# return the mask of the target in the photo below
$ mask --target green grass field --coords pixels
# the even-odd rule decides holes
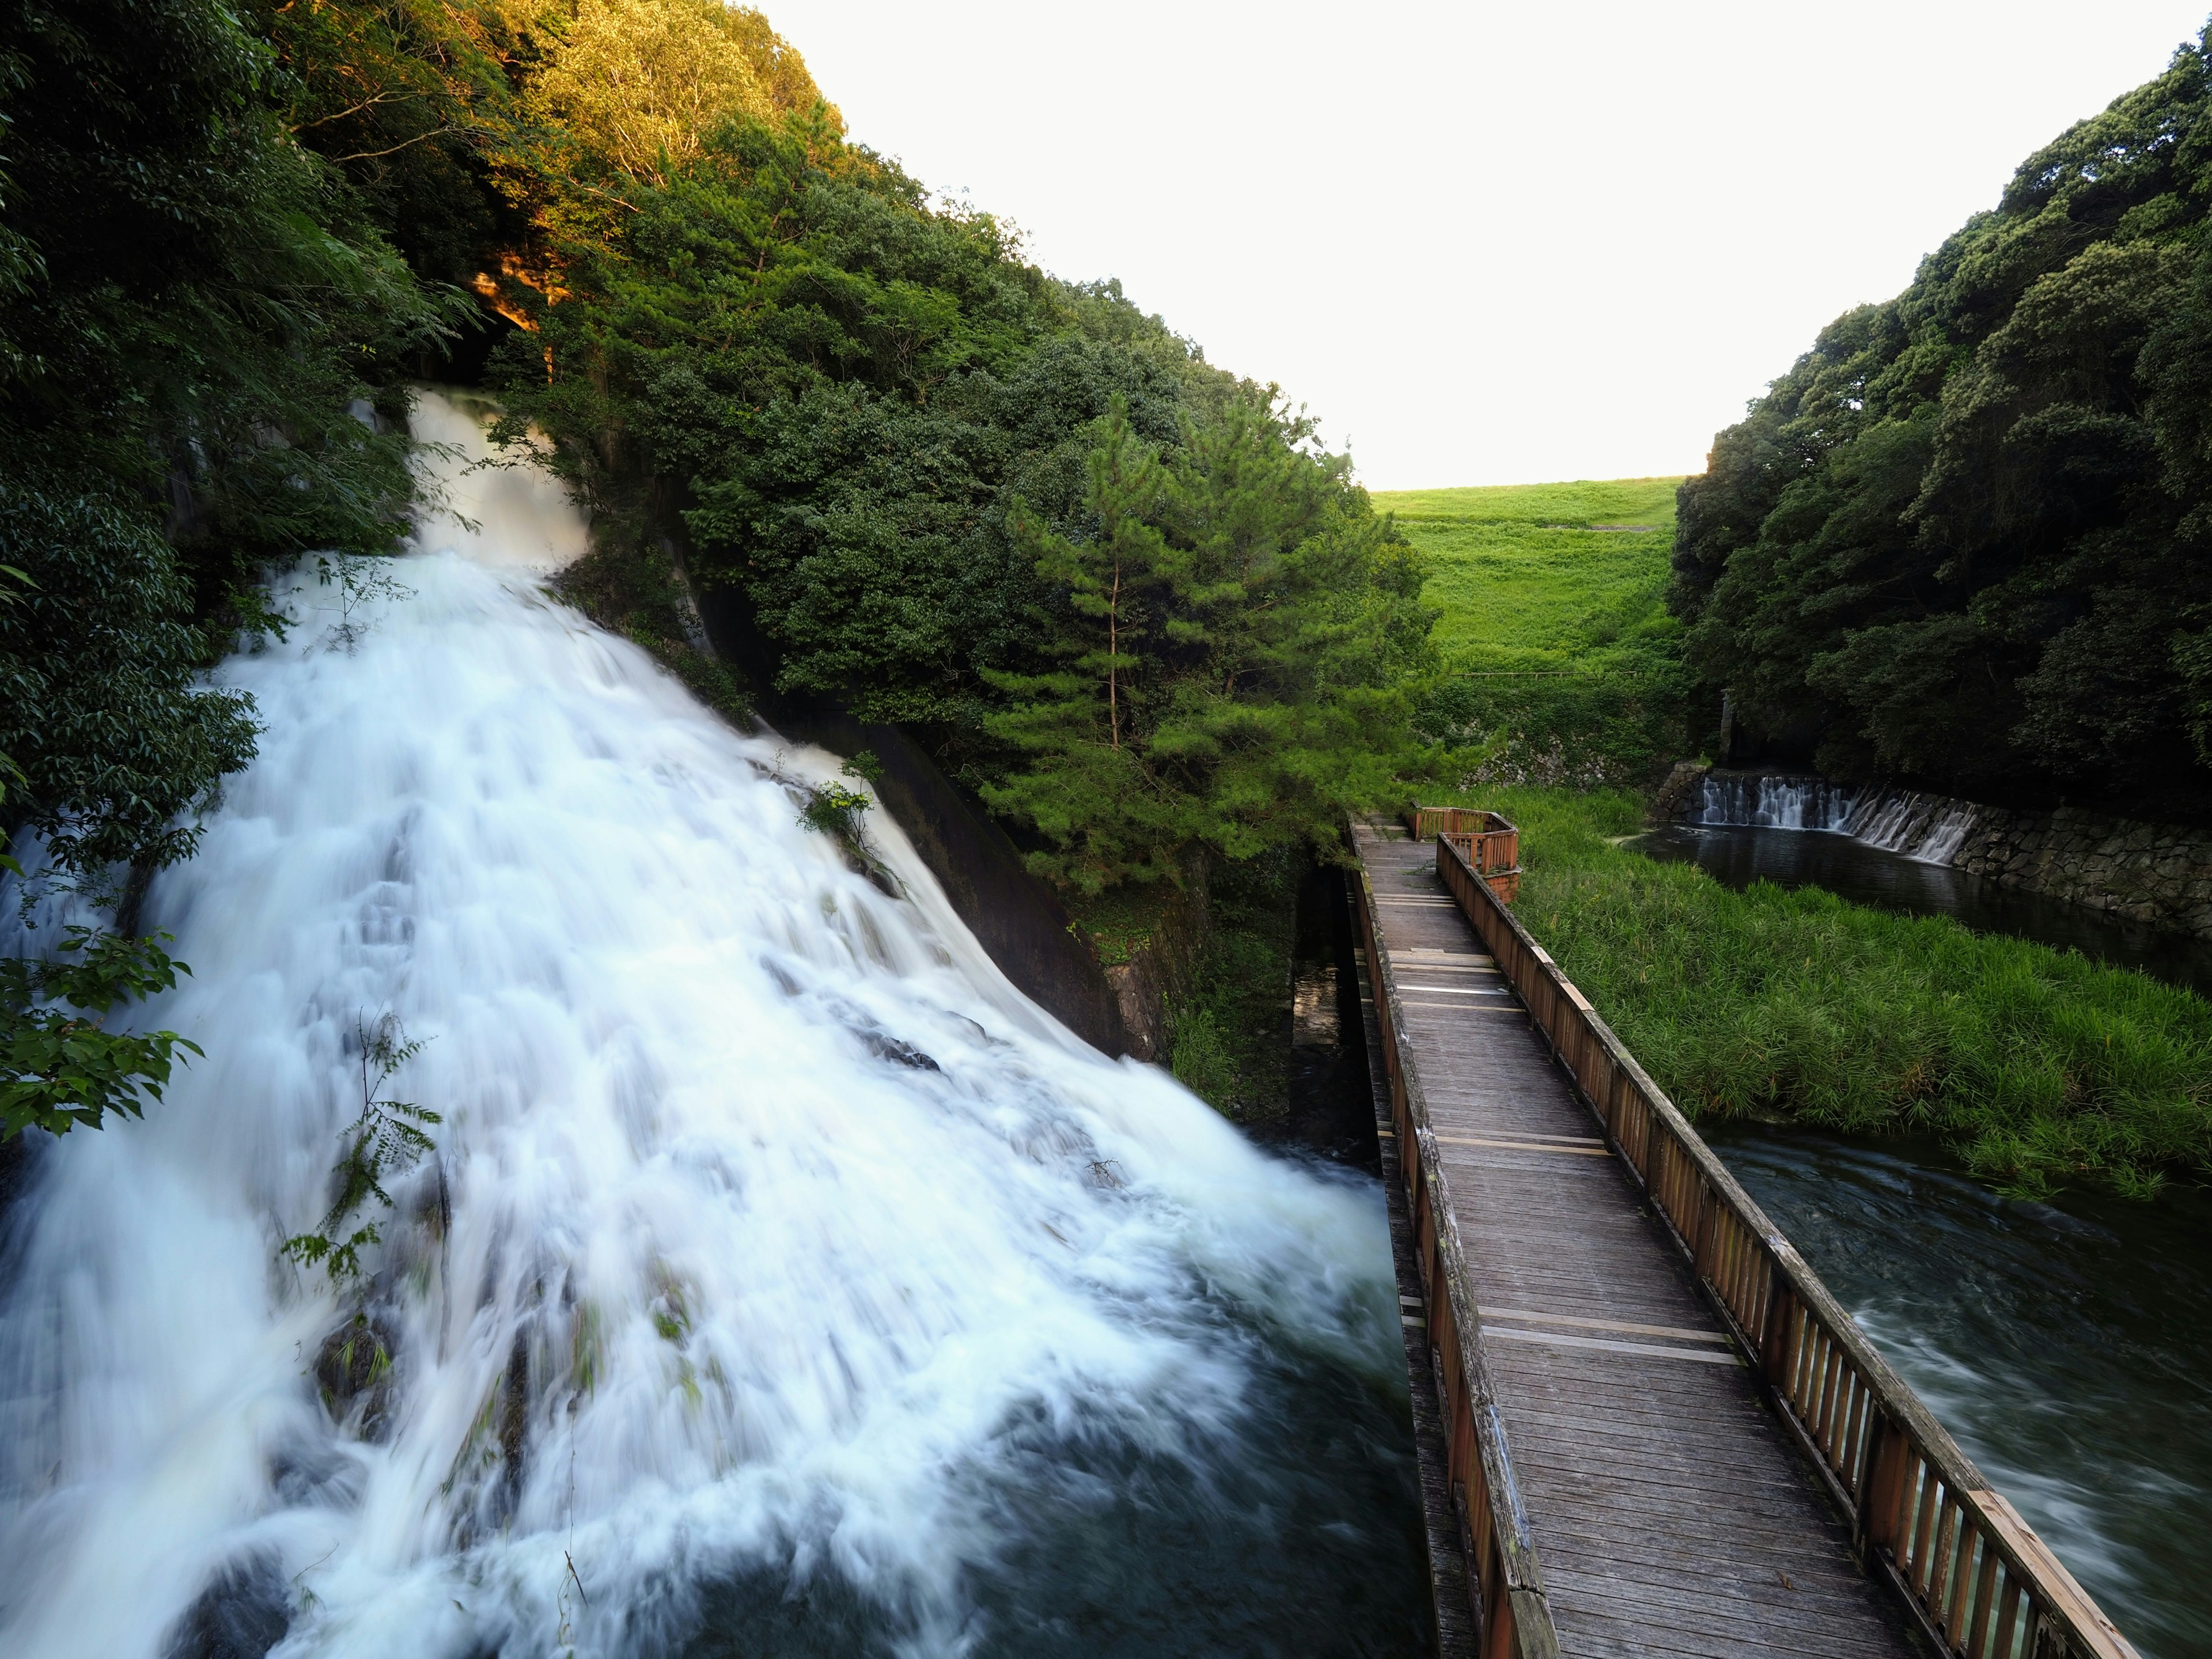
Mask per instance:
[[[1371,498],[1378,510],[1389,512],[1434,567],[1424,596],[1443,611],[1434,635],[1448,669],[1457,671],[1571,671],[1639,642],[1671,639],[1676,627],[1662,605],[1674,526],[1677,477],[1377,493]]]
[[[1526,878],[1516,910],[1665,1089],[1692,1114],[1784,1117],[1858,1133],[1930,1132],[1948,1139],[1977,1172],[2011,1190],[2035,1194],[2086,1182],[2147,1197],[2167,1179],[2212,1180],[2212,1005],[2185,991],[2023,940],[1977,934],[1947,918],[1902,916],[1855,905],[1815,889],[1726,889],[1691,866],[1656,863],[1614,843],[1643,826],[1643,787],[1694,744],[1676,623],[1664,610],[1678,479],[1382,493],[1375,497],[1432,563],[1426,596],[1443,611],[1436,634],[1450,677],[1424,712],[1431,732],[1488,757],[1453,790],[1424,790],[1424,798],[1499,809],[1521,824]]]
[[[1680,671],[1678,624],[1664,608],[1679,477],[1376,493],[1375,496],[1432,565],[1424,597],[1442,611],[1434,637],[1451,678],[1431,702],[1424,721],[1432,736],[1492,751],[1474,776],[1481,781],[1639,784],[1683,748],[1686,687]]]

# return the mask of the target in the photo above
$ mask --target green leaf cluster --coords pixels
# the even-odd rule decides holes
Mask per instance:
[[[872,804],[869,794],[845,787],[833,780],[810,790],[800,810],[800,820],[810,829],[818,833],[848,838],[857,835],[861,813]]]
[[[1673,597],[1692,666],[1769,747],[1849,780],[1900,775],[1962,793],[2005,797],[2091,789],[2110,803],[2158,813],[2212,811],[2212,34],[2179,51],[2167,71],[2027,159],[1994,210],[1977,216],[1928,258],[1904,295],[1840,317],[1737,425],[1718,435],[1707,473],[1683,485]]]
[[[33,1127],[58,1136],[77,1126],[100,1128],[106,1113],[142,1117],[145,1100],[160,1101],[179,1048],[194,1055],[204,1052],[190,1041],[166,1029],[148,1034],[108,1031],[101,1022],[119,1006],[171,988],[189,966],[166,955],[167,933],[153,939],[127,939],[71,926],[52,959],[0,958],[0,1141]]]
[[[436,1150],[428,1129],[443,1121],[441,1114],[414,1103],[386,1097],[384,1090],[394,1075],[423,1049],[425,1041],[408,1039],[398,1018],[387,1012],[374,1025],[357,1020],[355,1045],[360,1073],[361,1112],[343,1135],[345,1152],[332,1171],[337,1187],[330,1208],[316,1230],[287,1238],[279,1253],[305,1267],[321,1267],[332,1285],[360,1276],[362,1251],[381,1242],[380,1227],[372,1220],[347,1231],[347,1225],[372,1199],[387,1211],[394,1202],[382,1183]]]

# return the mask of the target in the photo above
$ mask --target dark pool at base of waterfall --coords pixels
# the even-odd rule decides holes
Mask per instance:
[[[1000,1547],[965,1565],[953,1621],[860,1594],[828,1571],[798,1584],[785,1568],[720,1583],[696,1601],[680,1659],[890,1659],[913,1653],[957,1653],[968,1659],[1421,1659],[1432,1654],[1419,1492],[1402,1389],[1294,1362],[1255,1377],[1247,1420],[1200,1464],[1140,1449],[1109,1426],[1016,1425],[1001,1443],[988,1482],[951,1479]]]
[[[1809,1131],[1707,1125],[1711,1144],[1997,1489],[2019,1508],[2147,1659],[2186,1659],[2212,1651],[2212,1193],[2175,1187],[2148,1205],[2085,1191],[2043,1203],[2003,1198],[1951,1165],[1937,1146],[1863,1142]]]
[[[1747,826],[1671,823],[1656,827],[1629,844],[1656,860],[1693,863],[1727,885],[1739,889],[1765,879],[1785,887],[1818,886],[1857,903],[1910,914],[1948,915],[1978,932],[2008,934],[2033,940],[2212,994],[2212,944],[1997,883],[1948,866],[1923,861],[1831,831]]]

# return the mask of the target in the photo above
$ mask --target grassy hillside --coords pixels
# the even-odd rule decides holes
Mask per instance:
[[[1376,493],[1375,507],[1392,514],[1434,568],[1423,596],[1443,611],[1434,636],[1453,678],[1427,713],[1434,733],[1492,750],[1475,781],[1638,783],[1680,750],[1685,695],[1677,624],[1663,606],[1679,477]]]

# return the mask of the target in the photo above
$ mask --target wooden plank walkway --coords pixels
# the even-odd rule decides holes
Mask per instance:
[[[1673,1248],[1437,875],[1436,847],[1362,824],[1354,830],[1398,998],[1400,1030],[1419,1073],[1480,1321],[1480,1340],[1562,1654],[1746,1659],[1753,1655],[1903,1656],[1923,1650],[1902,1608],[1869,1577],[1851,1553],[1850,1534]]]

